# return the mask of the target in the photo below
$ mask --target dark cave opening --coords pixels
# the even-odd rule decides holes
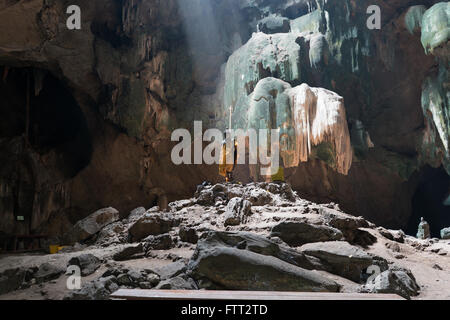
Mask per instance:
[[[450,226],[450,207],[446,202],[450,189],[450,178],[442,167],[435,169],[430,167],[426,167],[419,185],[412,199],[412,213],[406,231],[408,235],[416,236],[418,225],[422,216],[430,225],[431,237],[440,238],[440,230]]]
[[[2,73],[0,79],[0,155],[0,230],[12,234],[27,234],[31,232],[32,224],[42,212],[44,197],[52,197],[53,205],[57,206],[58,196],[51,196],[59,186],[75,176],[90,163],[92,151],[92,141],[84,114],[68,87],[61,81],[45,70],[34,68],[24,68],[0,67]]]
[[[63,158],[65,176],[72,177],[89,164],[92,150],[91,139],[84,116],[80,108],[68,89],[58,80],[49,74],[46,74],[44,81],[44,85],[42,90],[39,95],[31,99],[30,141],[34,147],[43,152],[47,151],[54,148]]]
[[[82,111],[70,91],[63,82],[44,70],[29,68],[4,68],[3,79],[0,84],[0,93],[2,97],[0,104],[0,138],[10,138],[23,136],[33,151],[43,155],[53,151],[58,154],[58,168],[65,178],[73,177],[89,163],[92,151],[91,139],[85,118]]]

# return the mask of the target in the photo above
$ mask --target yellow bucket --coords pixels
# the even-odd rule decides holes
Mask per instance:
[[[59,252],[63,247],[62,247],[58,245],[50,245],[49,248],[50,254],[55,254]]]

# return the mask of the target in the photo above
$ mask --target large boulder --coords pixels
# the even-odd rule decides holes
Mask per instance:
[[[233,226],[241,224],[246,222],[247,217],[251,214],[251,203],[248,201],[241,198],[232,198],[229,202],[226,208],[224,219],[225,219],[224,224],[226,226]]]
[[[351,243],[355,241],[359,232],[359,228],[365,228],[369,227],[369,223],[362,217],[358,217],[352,216],[331,208],[321,207],[319,212],[323,217],[325,222],[329,225],[335,228],[340,230],[343,234],[346,240]]]
[[[152,214],[146,214],[141,218],[134,223],[129,229],[129,234],[132,241],[138,241],[143,239],[151,235],[160,235],[169,232],[171,228],[175,226],[175,222],[172,217],[166,215]]]
[[[378,293],[392,293],[397,294],[409,300],[412,296],[418,296],[420,288],[416,282],[415,278],[410,270],[405,269],[401,268],[392,268],[392,269],[385,271],[381,273],[376,277],[368,282],[362,289],[363,292]]]
[[[343,241],[334,241],[330,242],[322,242],[306,244],[299,249],[305,254],[313,256],[319,259],[326,270],[334,274],[339,275],[355,282],[359,283],[362,279],[363,271],[373,264],[373,257],[364,251]]]
[[[230,232],[210,231],[202,236],[202,243],[200,247],[209,246],[226,246],[243,250],[247,250],[255,253],[273,257],[305,269],[311,270],[316,268],[320,268],[320,264],[313,257],[309,257],[300,252],[279,244],[272,240],[260,235],[248,232]]]
[[[108,208],[101,209],[93,213],[87,217],[77,222],[69,233],[66,237],[68,242],[71,244],[83,241],[89,238],[100,231],[104,227],[119,220],[119,212],[115,209],[110,207]]]
[[[300,246],[307,243],[341,240],[343,236],[341,232],[338,229],[327,226],[310,224],[305,222],[291,221],[284,221],[274,226],[271,232],[271,236],[278,237],[291,246]]]
[[[219,288],[231,290],[259,290],[282,291],[319,292],[338,292],[340,287],[337,283],[322,276],[316,272],[304,269],[285,262],[274,257],[258,254],[250,251],[221,246],[206,246],[199,243],[196,253],[189,265],[190,273],[193,278],[202,286],[202,280],[206,279],[206,283],[210,282]]]

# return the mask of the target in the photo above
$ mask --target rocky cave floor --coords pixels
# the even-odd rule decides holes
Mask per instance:
[[[119,221],[112,208],[102,210],[102,216],[108,224],[86,239],[70,247],[66,247],[58,254],[24,254],[0,256],[0,299],[107,299],[111,293],[120,288],[266,290],[295,291],[396,293],[406,298],[417,299],[450,299],[450,240],[434,239],[420,240],[398,231],[378,227],[362,218],[344,214],[335,203],[318,204],[299,198],[288,184],[260,183],[243,186],[236,184],[204,184],[198,188],[194,198],[170,203],[167,210],[137,208],[125,219]],[[79,264],[82,274],[82,290],[67,290],[67,265]]]

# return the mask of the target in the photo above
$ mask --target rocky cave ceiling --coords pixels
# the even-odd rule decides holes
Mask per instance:
[[[21,233],[26,231],[62,234],[79,219],[102,207],[114,206],[122,215],[139,206],[149,207],[191,195],[199,182],[219,180],[216,166],[198,165],[175,166],[170,159],[170,132],[176,128],[191,128],[195,120],[202,121],[205,127],[224,129],[228,121],[229,106],[233,109],[232,127],[245,127],[254,120],[255,95],[273,100],[267,114],[283,109],[303,93],[301,84],[329,90],[341,97],[345,115],[337,128],[325,133],[307,152],[299,134],[290,143],[296,156],[286,174],[287,179],[301,196],[314,201],[335,201],[346,211],[388,227],[408,229],[432,205],[440,206],[429,216],[436,225],[449,224],[449,207],[441,205],[448,195],[450,166],[449,143],[450,119],[448,81],[448,2],[425,0],[360,1],[346,0],[208,0],[120,0],[70,0],[0,0],[0,93],[0,231]],[[75,2],[82,10],[82,30],[68,30],[66,8]],[[380,30],[368,30],[366,8],[373,3],[381,7],[382,26]],[[236,177],[245,183],[250,178],[249,167],[237,167]],[[282,100],[265,83],[272,79],[271,85],[282,85],[286,99]],[[281,121],[290,122],[293,128],[300,118],[294,114]],[[18,214],[28,218],[20,225],[14,220]]]

